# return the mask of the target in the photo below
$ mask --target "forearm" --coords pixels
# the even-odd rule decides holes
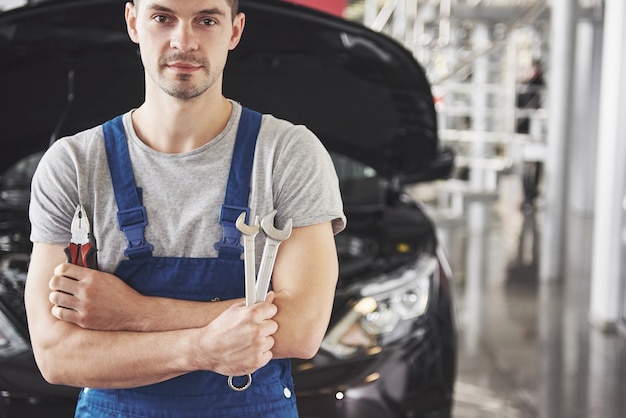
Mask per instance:
[[[135,306],[136,312],[128,315],[128,320],[127,325],[122,329],[130,331],[153,332],[158,332],[179,330],[193,328],[199,328],[207,325],[214,319],[234,304],[241,300],[201,302],[155,297],[151,297],[143,296],[141,303]]]
[[[129,331],[158,332],[202,327],[206,325],[238,301],[234,300],[228,301],[200,302],[160,297],[145,296],[139,293],[115,275],[64,263],[55,267],[55,273],[49,281],[49,302],[56,306],[51,311],[57,319],[73,323],[85,329],[108,331]],[[34,280],[46,280],[42,272],[42,277]],[[51,251],[55,248],[45,248]]]
[[[278,326],[272,318],[277,314],[272,294],[267,301],[247,308],[244,303],[234,304],[205,327],[163,332],[94,331],[81,328],[75,324],[55,319],[41,310],[31,309],[29,320],[32,344],[36,359],[44,377],[52,383],[83,387],[106,388],[128,388],[160,382],[193,371],[213,371],[220,374],[238,376],[252,373],[271,360],[275,334]]]
[[[191,350],[192,330],[151,333],[86,330],[62,321],[55,321],[44,333],[33,328],[34,334],[47,336],[33,339],[33,348],[38,365],[45,379],[51,383],[82,387],[107,388],[124,388],[140,386],[160,382],[194,370],[188,356]]]

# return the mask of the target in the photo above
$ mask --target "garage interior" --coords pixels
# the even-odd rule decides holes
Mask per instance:
[[[345,15],[402,41],[424,67],[431,81],[439,115],[439,132],[442,143],[456,150],[457,174],[450,180],[415,187],[409,192],[427,204],[440,230],[442,243],[450,258],[455,276],[459,334],[459,369],[455,392],[454,418],[488,417],[622,417],[626,411],[626,276],[624,272],[624,168],[626,127],[619,116],[626,86],[624,67],[626,4],[620,0],[417,0],[383,1],[367,0],[350,3]]]
[[[456,169],[451,179],[412,186],[406,191],[424,203],[440,231],[440,239],[454,273],[459,340],[458,378],[455,387],[454,418],[616,418],[626,416],[626,257],[626,124],[620,114],[626,97],[626,2],[619,0],[348,0],[342,2],[322,1],[296,1],[333,12],[395,38],[409,49],[426,70],[435,97],[441,143],[456,152]],[[23,4],[23,0],[0,0],[0,8]]]

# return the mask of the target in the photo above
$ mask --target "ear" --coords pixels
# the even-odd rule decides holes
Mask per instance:
[[[127,2],[125,9],[125,18],[127,27],[127,31],[131,40],[135,43],[139,43],[136,26],[137,22],[136,10],[136,6],[131,2]]]
[[[233,22],[233,30],[230,43],[229,50],[234,50],[239,43],[241,39],[245,25],[245,14],[241,12],[234,17]]]

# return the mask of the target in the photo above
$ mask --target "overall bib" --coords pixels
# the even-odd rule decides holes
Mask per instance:
[[[244,297],[244,271],[239,231],[235,227],[235,220],[243,210],[249,213],[248,200],[253,159],[261,118],[260,114],[243,108],[236,139],[225,198],[219,221],[223,228],[223,239],[216,244],[218,258],[195,258],[153,257],[153,247],[145,240],[144,231],[148,222],[145,208],[142,204],[141,191],[135,184],[121,115],[104,124],[105,142],[118,210],[118,221],[129,242],[124,259],[114,273],[144,295],[199,301],[224,300]],[[236,392],[229,388],[226,376],[207,371],[197,371],[161,383],[130,389],[110,389],[104,390],[85,388],[81,392],[76,411],[76,417],[221,417],[289,418],[298,417],[289,359],[274,360],[253,374],[252,384],[246,391]],[[245,377],[235,379],[235,385],[243,385]]]

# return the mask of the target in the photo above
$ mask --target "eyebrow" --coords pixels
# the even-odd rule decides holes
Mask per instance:
[[[204,9],[194,13],[196,15],[215,15],[226,16],[226,13],[222,10],[218,8],[212,8],[210,9]],[[151,3],[146,6],[146,9],[150,10],[163,12],[170,13],[175,13],[175,11],[167,7],[160,5],[156,3]]]

